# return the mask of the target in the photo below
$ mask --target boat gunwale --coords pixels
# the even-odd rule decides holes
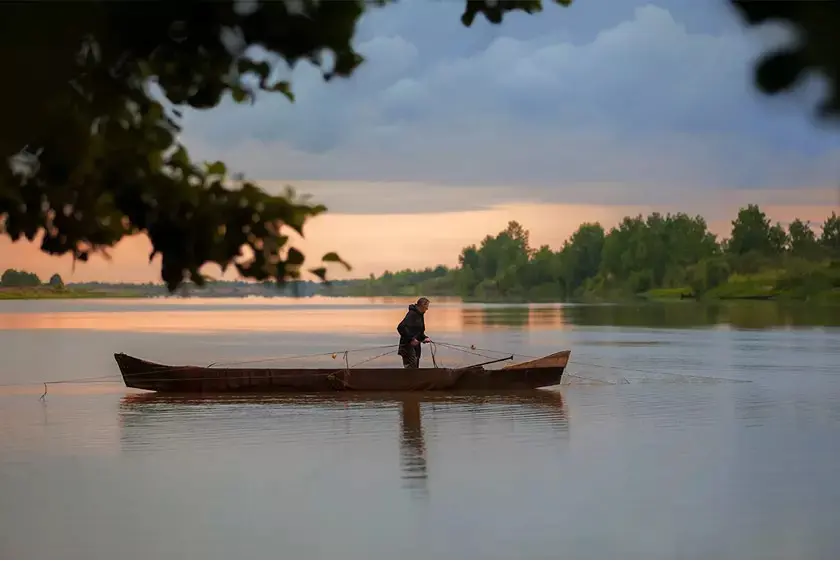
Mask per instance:
[[[169,365],[153,362],[123,353],[113,353],[126,387],[163,393],[181,392],[192,393],[204,393],[216,391],[224,393],[238,393],[249,390],[276,392],[320,393],[332,391],[401,391],[395,386],[416,384],[416,388],[407,387],[404,391],[450,391],[462,389],[483,389],[501,391],[522,391],[554,386],[559,384],[567,366],[571,351],[567,350],[505,368],[487,369],[480,364],[455,368],[437,367],[414,368],[394,367],[284,368],[223,366]],[[411,373],[417,377],[411,382]],[[389,374],[397,377],[389,380]],[[428,377],[430,373],[440,375]],[[542,359],[547,363],[540,365]]]
[[[426,371],[454,371],[475,369],[487,372],[499,372],[507,370],[514,370],[518,364],[512,364],[500,369],[488,369],[480,365],[469,365],[461,367],[421,367],[410,369],[395,366],[358,368],[358,366],[341,367],[337,368],[269,367],[217,366],[213,363],[207,366],[202,366],[195,364],[183,364],[179,365],[158,363],[120,352],[113,354],[122,372],[124,372],[122,361],[126,359],[150,367],[149,373],[156,373],[162,370],[177,370],[181,369],[241,372],[249,372],[258,371],[275,373],[279,371],[285,371],[314,374],[327,372],[362,371],[384,371],[388,370],[397,371],[415,370]],[[528,364],[528,369],[545,370],[559,368],[565,369],[571,354],[571,350],[564,350],[540,357],[535,358],[520,364]],[[542,366],[538,364],[538,361],[561,356],[567,359],[561,366],[553,364]],[[147,372],[132,371],[132,375],[141,375]],[[531,367],[530,363],[537,363]]]

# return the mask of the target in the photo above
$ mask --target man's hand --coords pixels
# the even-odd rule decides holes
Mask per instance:
[[[424,343],[430,343],[432,342],[430,338],[426,337],[423,342]]]
[[[413,339],[412,338],[411,343],[412,346],[416,346],[420,344],[420,340],[419,342],[417,339]]]

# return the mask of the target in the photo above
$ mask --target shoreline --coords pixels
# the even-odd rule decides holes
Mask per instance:
[[[706,295],[697,297],[685,289],[656,289],[636,295],[588,295],[582,298],[565,301],[546,299],[485,299],[463,298],[456,295],[430,294],[429,297],[456,298],[465,303],[482,304],[561,304],[565,303],[582,304],[620,304],[669,303],[687,302],[707,304],[731,302],[775,302],[813,304],[840,304],[840,290],[830,290],[804,296],[781,293],[771,293],[763,292],[726,295]],[[150,294],[125,290],[102,291],[66,288],[62,289],[40,288],[0,288],[0,300],[41,300],[124,299],[131,300],[175,297],[180,298],[246,298],[258,295],[250,294],[202,294],[199,289],[194,293],[185,295],[177,294]],[[383,294],[374,295],[356,294],[327,294],[300,295],[300,299],[310,296],[322,296],[332,298],[412,298],[416,295],[396,294],[389,295]],[[269,298],[288,298],[288,295],[268,295],[262,294],[257,296]]]
[[[119,291],[97,291],[65,289],[58,290],[54,289],[38,289],[34,288],[4,288],[0,289],[0,301],[7,300],[40,300],[93,299],[126,299],[149,298],[154,296],[140,293],[125,292]]]

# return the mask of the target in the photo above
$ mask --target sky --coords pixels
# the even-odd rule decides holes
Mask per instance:
[[[454,266],[461,248],[501,229],[514,218],[531,230],[532,242],[559,247],[581,222],[598,220],[608,229],[627,214],[675,211],[704,215],[715,232],[725,236],[738,207],[755,201],[775,220],[787,222],[797,216],[818,223],[840,207],[840,132],[818,124],[812,114],[824,86],[816,77],[793,93],[775,99],[759,94],[753,83],[753,66],[759,54],[790,39],[785,29],[747,30],[725,0],[621,0],[577,0],[567,9],[546,1],[542,14],[508,14],[500,27],[478,17],[470,29],[461,25],[462,0],[402,0],[396,4],[371,10],[361,20],[354,43],[367,60],[351,79],[324,82],[319,70],[303,62],[290,75],[296,102],[264,93],[254,105],[237,105],[227,98],[213,111],[186,111],[182,139],[196,158],[222,161],[274,192],[289,184],[327,206],[330,212],[307,225],[303,249],[311,252],[306,264],[327,250],[336,250],[355,266],[350,276],[442,263]],[[47,276],[56,270],[69,280],[158,280],[158,262],[148,264],[148,243],[131,238],[117,247],[110,262],[98,258],[72,268],[70,260],[43,256],[25,243],[12,244],[0,240],[1,265],[27,267]]]

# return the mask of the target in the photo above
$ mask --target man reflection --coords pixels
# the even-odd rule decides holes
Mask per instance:
[[[425,443],[423,434],[420,401],[416,400],[403,400],[401,406],[400,462],[402,471],[402,477],[409,488],[417,489],[427,493],[427,465],[425,451]]]

